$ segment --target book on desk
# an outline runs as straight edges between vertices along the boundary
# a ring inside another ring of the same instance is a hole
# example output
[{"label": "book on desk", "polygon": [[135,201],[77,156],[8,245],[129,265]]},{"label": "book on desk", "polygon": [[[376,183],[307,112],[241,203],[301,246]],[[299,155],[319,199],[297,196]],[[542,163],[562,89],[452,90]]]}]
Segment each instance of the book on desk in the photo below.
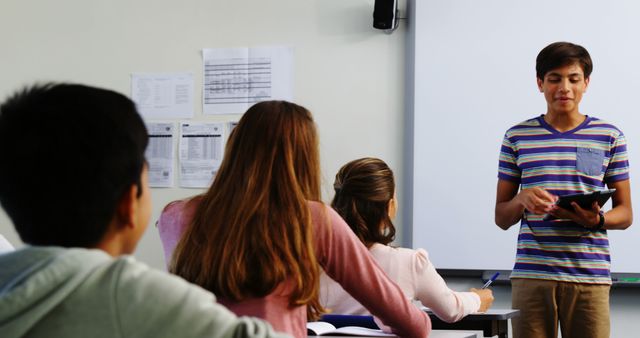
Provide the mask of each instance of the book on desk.
[{"label": "book on desk", "polygon": [[[362,315],[339,315],[329,314],[322,317],[319,322],[311,322],[307,323],[307,336],[321,336],[329,338],[336,336],[382,337],[398,337],[393,334],[382,332],[375,323],[372,316]],[[481,330],[467,331],[469,330],[432,330],[429,338],[478,338],[483,337]]]},{"label": "book on desk", "polygon": [[[437,331],[464,331],[468,333],[469,330],[476,331],[482,331],[484,336],[490,337],[497,336],[500,338],[504,338],[508,337],[508,320],[519,315],[519,310],[509,309],[490,309],[483,313],[477,313],[471,314],[454,323],[447,323],[441,320],[429,309],[425,307],[420,308],[429,315],[431,320],[433,329]],[[329,323],[337,328],[348,326],[355,326],[372,329],[379,329],[372,316],[342,315],[329,314],[322,316],[321,321]],[[321,335],[330,336],[337,335],[337,333],[324,333]],[[313,335],[311,332],[307,334]],[[446,333],[443,337],[447,337]]]},{"label": "book on desk", "polygon": [[375,329],[358,326],[347,326],[337,327],[328,322],[319,321],[307,323],[307,335],[310,336],[356,336],[379,337],[395,337],[395,335],[390,333],[386,333],[379,329]]}]

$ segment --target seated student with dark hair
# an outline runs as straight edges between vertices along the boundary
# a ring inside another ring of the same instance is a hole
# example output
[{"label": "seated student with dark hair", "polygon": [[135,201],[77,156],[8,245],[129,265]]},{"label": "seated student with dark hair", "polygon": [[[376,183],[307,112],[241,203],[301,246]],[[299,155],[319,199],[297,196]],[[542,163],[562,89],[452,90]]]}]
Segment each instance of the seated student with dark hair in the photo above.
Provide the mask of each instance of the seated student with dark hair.
[{"label": "seated student with dark hair", "polygon": [[12,220],[20,238],[30,246],[0,256],[0,337],[217,337],[284,337],[274,333],[268,323],[252,318],[239,318],[217,303],[212,294],[177,277],[151,269],[128,256],[120,256],[132,253],[145,230],[150,217],[150,197],[144,153],[148,140],[146,129],[131,100],[113,91],[72,84],[48,84],[28,88],[15,94],[0,106],[0,203]]},{"label": "seated student with dark hair", "polygon": [[[361,158],[345,164],[336,175],[334,185],[335,195],[331,205],[344,219],[359,239],[363,243],[386,274],[399,285],[406,297],[418,300],[433,311],[439,318],[446,322],[454,322],[475,311],[485,312],[493,302],[492,290],[487,289],[473,289],[469,292],[456,292],[450,289],[431,263],[425,250],[392,247],[388,245],[395,238],[395,228],[391,220],[395,216],[396,210],[395,183],[393,173],[384,161],[376,158]],[[321,281],[321,304],[337,314],[364,315],[369,312],[327,275],[323,275]]]}]

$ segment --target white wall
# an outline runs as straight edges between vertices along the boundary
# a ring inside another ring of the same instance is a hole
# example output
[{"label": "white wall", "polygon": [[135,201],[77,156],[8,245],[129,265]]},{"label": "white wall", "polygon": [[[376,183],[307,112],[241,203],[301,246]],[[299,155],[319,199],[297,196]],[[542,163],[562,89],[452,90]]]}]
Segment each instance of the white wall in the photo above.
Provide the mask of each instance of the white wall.
[{"label": "white wall", "polygon": [[[292,45],[295,50],[295,101],[313,111],[319,128],[322,165],[326,200],[332,197],[331,188],[334,174],[341,165],[357,157],[376,156],[385,160],[398,172],[402,172],[403,150],[402,145],[404,56],[406,25],[402,24],[395,33],[388,35],[371,27],[374,0],[269,0],[236,0],[232,1],[212,0],[136,0],[87,1],[83,0],[37,1],[3,0],[0,5],[0,40],[2,44],[0,55],[0,97],[4,97],[20,86],[38,80],[75,81],[109,88],[130,94],[130,72],[194,72],[196,84],[196,120],[237,120],[240,116],[206,117],[201,114],[201,48],[244,47],[272,45]],[[163,267],[164,263],[157,233],[153,225],[162,207],[171,200],[199,193],[200,189],[153,189],[154,208],[152,221],[135,255],[152,266]],[[6,215],[0,211],[0,232],[17,246],[19,241]]]}]

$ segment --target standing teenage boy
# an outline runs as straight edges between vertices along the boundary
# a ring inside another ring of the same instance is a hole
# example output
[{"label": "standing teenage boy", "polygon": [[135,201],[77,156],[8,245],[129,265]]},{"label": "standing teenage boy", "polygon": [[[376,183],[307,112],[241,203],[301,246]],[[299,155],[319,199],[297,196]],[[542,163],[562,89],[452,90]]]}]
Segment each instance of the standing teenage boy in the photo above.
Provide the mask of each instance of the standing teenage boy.
[{"label": "standing teenage boy", "polygon": [[148,140],[146,129],[132,101],[120,94],[111,91],[78,85],[58,84],[36,86],[17,93],[0,106],[0,202],[11,219],[22,240],[31,246],[0,256],[0,338],[24,337],[278,337],[265,322],[251,318],[239,318],[217,303],[212,294],[177,277],[153,270],[125,255],[133,252],[148,223],[150,215],[150,197],[144,153]]},{"label": "standing teenage boy", "polygon": [[[632,224],[632,213],[626,143],[623,133],[613,125],[594,117],[582,114],[579,109],[579,103],[588,86],[592,69],[591,58],[584,47],[566,42],[558,42],[545,47],[536,58],[537,84],[547,103],[547,114],[523,122],[509,129],[505,134],[500,153],[495,219],[496,224],[505,230],[517,222],[521,221],[515,265],[512,274],[512,306],[521,311],[521,316],[513,322],[514,337],[557,337],[559,322],[563,338],[580,337],[609,337],[609,318],[610,260],[607,230],[626,229]],[[604,189],[605,184],[610,188],[615,188],[611,210],[603,212],[596,203],[585,210],[574,203],[570,211],[553,205],[558,196]],[[555,220],[545,221],[544,214],[554,215]]]}]

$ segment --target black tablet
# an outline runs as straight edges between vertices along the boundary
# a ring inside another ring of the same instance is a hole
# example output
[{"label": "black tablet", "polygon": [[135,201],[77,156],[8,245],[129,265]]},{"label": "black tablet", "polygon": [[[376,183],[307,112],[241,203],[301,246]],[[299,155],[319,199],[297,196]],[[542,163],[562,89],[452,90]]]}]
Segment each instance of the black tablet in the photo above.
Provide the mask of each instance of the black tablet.
[{"label": "black tablet", "polygon": [[574,194],[559,196],[559,198],[556,202],[556,205],[565,209],[574,210],[570,203],[575,202],[582,208],[586,209],[590,209],[594,201],[597,201],[601,208],[611,197],[616,190],[617,189],[610,189],[608,190],[595,191],[587,193]]},{"label": "black tablet", "polygon": [[[560,196],[559,197],[555,204],[564,209],[573,210],[571,203],[576,202],[581,208],[586,209],[590,209],[593,202],[596,200],[601,208],[611,197],[616,190],[617,189],[609,189],[607,190],[603,190],[590,192],[586,193],[572,194]],[[543,220],[546,221],[556,218],[551,215],[545,215]]]}]

